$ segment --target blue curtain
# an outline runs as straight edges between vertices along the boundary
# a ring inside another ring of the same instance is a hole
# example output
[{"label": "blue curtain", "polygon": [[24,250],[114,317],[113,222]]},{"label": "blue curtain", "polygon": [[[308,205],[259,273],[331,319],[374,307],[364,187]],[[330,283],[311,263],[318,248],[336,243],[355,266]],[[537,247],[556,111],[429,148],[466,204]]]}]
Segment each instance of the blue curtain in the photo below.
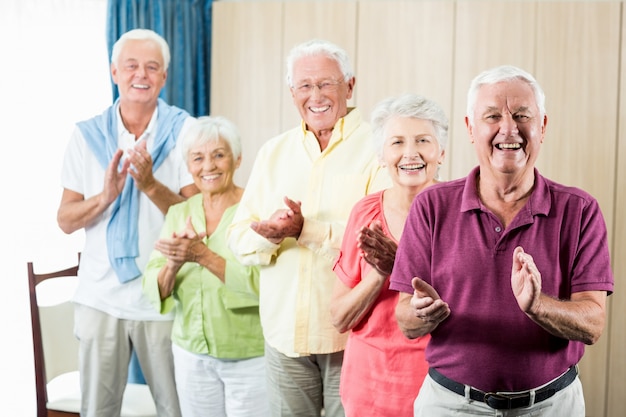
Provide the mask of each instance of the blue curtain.
[{"label": "blue curtain", "polygon": [[[184,109],[194,116],[208,115],[210,111],[211,20],[212,0],[108,0],[107,23],[107,41],[109,57],[114,43],[124,32],[136,28],[151,29],[160,34],[170,44],[171,60],[168,71],[168,80],[160,96],[168,103]],[[113,102],[118,96],[117,87],[113,84]]]}]

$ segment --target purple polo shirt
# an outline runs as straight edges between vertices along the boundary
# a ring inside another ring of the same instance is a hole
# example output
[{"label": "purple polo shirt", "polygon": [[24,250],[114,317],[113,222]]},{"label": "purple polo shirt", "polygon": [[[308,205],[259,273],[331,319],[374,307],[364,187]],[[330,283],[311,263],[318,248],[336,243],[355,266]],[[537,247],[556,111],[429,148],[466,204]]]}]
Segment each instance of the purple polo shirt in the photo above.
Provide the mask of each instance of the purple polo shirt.
[{"label": "purple polo shirt", "polygon": [[519,391],[537,387],[558,376],[580,360],[584,351],[584,343],[570,341],[553,336],[529,319],[519,308],[511,288],[512,255],[516,245],[532,256],[542,276],[542,292],[560,299],[569,299],[572,293],[591,290],[612,292],[614,282],[610,264],[606,226],[597,201],[587,193],[579,189],[558,184],[543,177],[535,169],[535,187],[528,201],[505,231],[495,215],[482,205],[477,194],[478,166],[466,178],[434,185],[421,192],[414,200],[399,245],[390,284],[391,289],[412,293],[411,280],[415,275],[431,284],[450,308],[451,315],[432,332],[426,355],[429,365],[455,381],[473,386],[484,391]]}]

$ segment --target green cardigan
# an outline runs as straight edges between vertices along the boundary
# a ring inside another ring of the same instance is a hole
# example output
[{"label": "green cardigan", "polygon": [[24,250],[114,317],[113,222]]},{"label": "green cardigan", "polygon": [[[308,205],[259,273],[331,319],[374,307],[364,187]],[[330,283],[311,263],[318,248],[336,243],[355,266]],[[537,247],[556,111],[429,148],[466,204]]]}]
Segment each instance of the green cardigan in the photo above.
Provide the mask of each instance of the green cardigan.
[{"label": "green cardigan", "polygon": [[[257,267],[245,266],[238,262],[227,246],[225,232],[231,222],[238,204],[227,209],[214,233],[204,238],[203,242],[214,252],[226,259],[225,284],[207,269],[194,262],[188,262],[182,266],[177,275],[173,293],[167,298],[161,301],[157,280],[158,273],[167,260],[159,251],[153,251],[143,275],[143,291],[157,310],[164,314],[175,308],[175,315],[172,333],[172,342],[190,352],[209,355],[217,358],[232,359],[257,357],[264,355],[264,341],[258,311],[259,275]],[[191,216],[193,226],[198,233],[207,231],[201,194],[197,194],[185,201],[171,207],[166,216],[164,225],[161,231],[161,237],[171,237],[173,233],[184,229],[187,218]]]}]

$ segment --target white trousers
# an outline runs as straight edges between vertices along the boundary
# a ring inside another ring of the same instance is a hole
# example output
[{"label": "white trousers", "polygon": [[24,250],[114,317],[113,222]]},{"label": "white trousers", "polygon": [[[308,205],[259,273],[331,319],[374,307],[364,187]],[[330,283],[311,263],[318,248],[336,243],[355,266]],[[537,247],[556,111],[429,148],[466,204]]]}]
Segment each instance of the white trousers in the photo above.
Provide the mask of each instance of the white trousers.
[{"label": "white trousers", "polygon": [[265,357],[236,360],[221,359],[206,355],[195,354],[173,344],[172,349],[174,360],[176,382],[182,415],[184,417],[269,417],[269,404],[266,387]]},{"label": "white trousers", "polygon": [[568,386],[558,392],[553,396],[541,402],[528,407],[509,410],[496,410],[481,402],[468,399],[449,390],[439,384],[427,375],[414,404],[414,416],[419,417],[482,416],[505,417],[585,417],[585,406],[581,381],[578,377]]}]

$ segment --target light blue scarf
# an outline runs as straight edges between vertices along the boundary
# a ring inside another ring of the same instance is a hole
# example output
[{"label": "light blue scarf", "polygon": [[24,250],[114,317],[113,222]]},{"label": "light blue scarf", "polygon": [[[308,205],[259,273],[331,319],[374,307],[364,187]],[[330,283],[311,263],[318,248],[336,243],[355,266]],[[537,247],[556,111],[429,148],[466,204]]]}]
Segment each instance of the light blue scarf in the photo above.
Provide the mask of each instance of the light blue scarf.
[{"label": "light blue scarf", "polygon": [[[129,175],[126,180],[124,188],[113,204],[111,217],[107,229],[107,244],[109,260],[119,279],[123,283],[130,281],[139,277],[141,273],[134,259],[139,255],[138,240],[139,191],[135,185],[133,178]],[[105,171],[118,147],[117,116],[118,100],[101,115],[77,124],[86,140],[89,147]],[[153,162],[153,172],[156,170],[175,146],[178,135],[189,114],[181,109],[167,104],[162,99],[158,99],[157,130],[151,155]]]}]

